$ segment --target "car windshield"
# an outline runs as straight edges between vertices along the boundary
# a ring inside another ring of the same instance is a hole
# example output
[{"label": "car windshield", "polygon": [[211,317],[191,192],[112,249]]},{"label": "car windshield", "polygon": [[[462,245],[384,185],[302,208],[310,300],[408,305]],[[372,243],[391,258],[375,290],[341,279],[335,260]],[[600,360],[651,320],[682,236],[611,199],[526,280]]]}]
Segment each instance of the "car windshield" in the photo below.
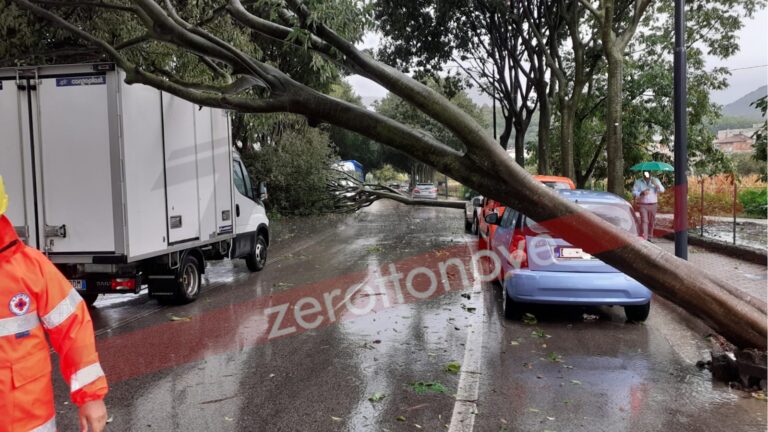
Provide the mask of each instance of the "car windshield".
[{"label": "car windshield", "polygon": [[[629,206],[615,204],[579,203],[580,206],[592,212],[602,219],[620,228],[633,234],[637,234],[637,229],[634,217]],[[535,232],[540,234],[548,232],[548,229],[529,218],[526,218],[526,226]]]}]

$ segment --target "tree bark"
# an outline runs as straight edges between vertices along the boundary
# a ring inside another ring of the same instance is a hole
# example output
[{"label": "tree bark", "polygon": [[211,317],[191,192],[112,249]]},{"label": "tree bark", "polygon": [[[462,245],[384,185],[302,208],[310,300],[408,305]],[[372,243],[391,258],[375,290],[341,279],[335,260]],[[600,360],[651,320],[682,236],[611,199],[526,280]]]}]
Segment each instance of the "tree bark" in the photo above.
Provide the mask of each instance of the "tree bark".
[{"label": "tree bark", "polygon": [[573,98],[569,100],[561,98],[560,140],[561,144],[560,164],[561,170],[560,174],[573,180],[576,181],[574,159],[574,126],[576,111],[575,104]]},{"label": "tree bark", "polygon": [[550,99],[547,93],[547,86],[545,81],[544,85],[537,86],[537,94],[539,98],[539,117],[537,143],[537,150],[538,162],[537,160],[538,173],[542,175],[550,175],[549,147],[551,118],[551,112]]},{"label": "tree bark", "polygon": [[515,128],[515,157],[516,163],[522,167],[525,167],[525,139],[526,129],[519,128]]},{"label": "tree bark", "polygon": [[620,53],[614,52],[607,56],[608,73],[607,80],[606,117],[606,128],[605,137],[607,153],[607,191],[622,196],[625,190],[624,177],[622,132],[622,102],[623,59]]}]

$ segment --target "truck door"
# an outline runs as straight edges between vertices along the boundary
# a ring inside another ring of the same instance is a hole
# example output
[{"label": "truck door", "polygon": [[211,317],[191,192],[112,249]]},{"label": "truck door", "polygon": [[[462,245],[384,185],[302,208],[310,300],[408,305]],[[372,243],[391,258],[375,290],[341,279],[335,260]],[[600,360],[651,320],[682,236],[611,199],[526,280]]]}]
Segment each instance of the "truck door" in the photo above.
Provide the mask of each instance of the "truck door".
[{"label": "truck door", "polygon": [[[115,241],[112,189],[112,176],[107,76],[105,72],[44,76],[33,70],[19,70],[15,81],[4,81],[0,99],[2,105],[3,155],[8,151],[12,158],[3,158],[0,167],[10,186],[12,204],[9,216],[28,244],[49,253],[114,253]],[[6,108],[12,114],[6,117]]]},{"label": "truck door", "polygon": [[2,136],[0,143],[0,173],[4,178],[6,189],[10,199],[9,207],[6,214],[14,226],[22,241],[34,247],[40,247],[37,234],[39,178],[35,173],[37,157],[35,153],[34,138],[32,134],[35,114],[32,102],[33,92],[31,87],[35,86],[36,80],[35,70],[31,70],[31,75],[24,76],[23,72],[0,78],[0,129]]}]

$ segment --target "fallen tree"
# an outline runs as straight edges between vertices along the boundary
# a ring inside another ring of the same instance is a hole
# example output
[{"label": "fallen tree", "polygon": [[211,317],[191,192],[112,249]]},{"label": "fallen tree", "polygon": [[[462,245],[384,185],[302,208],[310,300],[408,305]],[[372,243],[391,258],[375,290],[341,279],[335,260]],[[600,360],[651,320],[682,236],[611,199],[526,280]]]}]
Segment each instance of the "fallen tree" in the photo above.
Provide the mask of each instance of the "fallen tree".
[{"label": "fallen tree", "polygon": [[330,194],[334,211],[341,212],[354,212],[371,205],[375,202],[382,199],[388,199],[412,206],[422,206],[463,209],[465,208],[465,201],[449,200],[434,200],[413,199],[402,193],[385,185],[362,182],[348,174],[334,169],[335,175],[328,184],[328,190]]},{"label": "fallen tree", "polygon": [[[258,1],[246,8],[239,0],[212,4],[202,16],[182,18],[169,0],[161,5],[152,0],[117,1],[67,0],[13,0],[16,4],[100,49],[125,71],[127,83],[148,85],[201,105],[252,113],[289,112],[306,116],[313,122],[327,122],[358,133],[402,151],[485,195],[496,199],[547,225],[553,232],[645,284],[657,294],[675,303],[702,320],[737,346],[765,349],[767,332],[766,313],[748,296],[729,284],[724,275],[709,274],[606,222],[566,200],[536,181],[514,162],[474,120],[439,94],[408,76],[372,58],[323,22],[328,2],[310,0]],[[284,72],[237,48],[236,44],[216,35],[214,27],[226,20],[271,40],[280,40],[301,50],[310,50],[354,73],[375,81],[449,129],[465,145],[464,149],[451,148],[431,136],[364,108],[330,97],[294,80]],[[180,71],[171,71],[157,65],[141,63],[141,56],[130,57],[121,50],[147,43],[156,43],[197,56],[220,79],[204,82],[190,80]],[[142,33],[124,41],[108,40],[88,31],[88,22],[73,22],[82,15],[72,12],[82,9],[108,10],[141,28]],[[348,7],[358,6],[354,0],[338,0]]]}]

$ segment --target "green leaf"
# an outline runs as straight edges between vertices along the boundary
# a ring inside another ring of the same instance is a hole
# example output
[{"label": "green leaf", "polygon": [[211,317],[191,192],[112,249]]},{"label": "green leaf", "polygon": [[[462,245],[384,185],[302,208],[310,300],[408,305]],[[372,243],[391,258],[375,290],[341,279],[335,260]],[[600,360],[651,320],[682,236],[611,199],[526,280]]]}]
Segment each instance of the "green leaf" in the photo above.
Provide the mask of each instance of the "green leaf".
[{"label": "green leaf", "polygon": [[523,323],[524,323],[528,325],[534,325],[538,323],[537,318],[533,315],[529,313],[525,313],[523,316]]},{"label": "green leaf", "polygon": [[371,402],[378,402],[382,400],[386,397],[384,394],[377,392],[376,392],[367,399]]},{"label": "green leaf", "polygon": [[446,372],[454,374],[458,374],[461,368],[461,366],[459,362],[450,362],[445,365],[444,370]]},{"label": "green leaf", "polygon": [[446,393],[447,391],[445,386],[439,382],[416,382],[410,384],[411,388],[418,394],[433,393]]}]

